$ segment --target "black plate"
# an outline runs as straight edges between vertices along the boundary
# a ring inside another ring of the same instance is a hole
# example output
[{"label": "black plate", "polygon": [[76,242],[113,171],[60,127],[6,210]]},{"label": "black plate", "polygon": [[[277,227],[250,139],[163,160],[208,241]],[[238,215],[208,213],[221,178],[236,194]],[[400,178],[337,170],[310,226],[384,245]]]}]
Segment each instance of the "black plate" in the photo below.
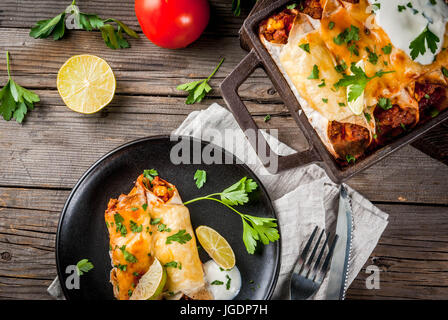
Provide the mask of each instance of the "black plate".
[{"label": "black plate", "polygon": [[[108,250],[109,238],[104,219],[104,213],[110,198],[115,198],[130,191],[136,178],[146,169],[155,168],[163,178],[177,186],[184,202],[196,197],[222,191],[246,175],[258,182],[259,188],[251,196],[251,201],[241,208],[241,212],[259,216],[276,218],[269,196],[260,182],[247,166],[237,163],[235,157],[212,145],[193,139],[183,137],[180,143],[188,150],[210,146],[233,159],[233,164],[217,164],[209,165],[199,164],[175,165],[170,160],[170,151],[179,141],[172,141],[166,136],[141,139],[127,144],[114,150],[95,163],[82,177],[72,191],[65,205],[59,223],[56,244],[56,259],[58,274],[66,299],[114,299],[109,277],[111,266]],[[239,216],[218,203],[211,201],[201,201],[188,205],[193,226],[206,225],[215,229],[225,237],[235,251],[237,266],[242,274],[242,288],[236,299],[269,299],[272,295],[278,276],[280,265],[280,241],[266,246],[260,245],[254,255],[248,254],[242,240],[242,224]],[[94,265],[94,269],[82,276],[79,289],[67,289],[64,284],[70,273],[66,274],[66,268],[85,258],[89,259]],[[197,169],[207,170],[207,182],[199,191],[194,183],[193,176]],[[201,261],[205,262],[210,259],[204,250],[200,250]]]}]

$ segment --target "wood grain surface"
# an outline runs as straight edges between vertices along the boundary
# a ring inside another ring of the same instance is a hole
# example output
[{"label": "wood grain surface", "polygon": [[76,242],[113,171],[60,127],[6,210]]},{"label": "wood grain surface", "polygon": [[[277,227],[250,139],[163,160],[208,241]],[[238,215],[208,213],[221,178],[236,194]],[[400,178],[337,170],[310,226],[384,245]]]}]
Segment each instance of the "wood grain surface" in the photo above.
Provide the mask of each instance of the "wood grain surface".
[{"label": "wood grain surface", "polygon": [[[224,105],[218,86],[246,54],[239,44],[238,31],[249,10],[244,9],[241,17],[233,17],[231,10],[231,0],[210,0],[212,11],[211,23],[202,37],[189,48],[175,51],[161,49],[150,43],[141,33],[134,14],[132,0],[106,0],[77,1],[83,11],[119,19],[140,31],[141,38],[130,40],[131,48],[123,50],[109,50],[104,44],[98,32],[71,31],[65,39],[59,41],[31,39],[28,35],[30,26],[38,20],[50,18],[61,12],[71,1],[49,0],[3,0],[0,4],[0,54],[10,50],[13,76],[18,83],[38,93],[42,100],[22,124],[0,120],[0,299],[49,299],[46,289],[56,275],[54,249],[57,225],[60,212],[71,189],[88,167],[105,153],[128,141],[150,135],[168,134],[180,124],[190,112],[204,109],[214,102]],[[366,265],[376,264],[381,270],[381,287],[377,290],[366,290],[365,280],[368,275],[363,269],[348,291],[348,299],[405,299],[448,298],[448,167],[411,146],[407,146],[347,182],[390,215],[390,223],[379,243]],[[116,73],[118,85],[117,94],[112,104],[99,113],[89,116],[76,114],[64,106],[56,90],[56,73],[68,57],[80,53],[94,54],[105,58]],[[266,75],[260,69],[240,88],[240,93],[260,127],[280,129],[280,140],[298,149],[304,148],[306,143]],[[214,90],[201,104],[184,105],[185,95],[174,88],[179,84],[208,76],[222,57],[227,59],[211,83]],[[7,79],[5,59],[0,56],[0,84],[4,84]],[[424,145],[428,150],[437,145],[437,131]],[[262,120],[267,113],[273,117],[267,124]]]}]

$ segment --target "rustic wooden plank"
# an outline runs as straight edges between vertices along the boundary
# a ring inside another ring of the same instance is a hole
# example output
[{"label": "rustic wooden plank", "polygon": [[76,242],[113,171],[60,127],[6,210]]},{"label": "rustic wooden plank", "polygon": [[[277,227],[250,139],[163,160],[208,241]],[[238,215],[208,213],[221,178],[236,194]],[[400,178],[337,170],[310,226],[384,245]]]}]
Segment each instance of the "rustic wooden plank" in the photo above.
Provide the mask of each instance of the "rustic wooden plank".
[{"label": "rustic wooden plank", "polygon": [[0,299],[5,300],[46,300],[51,298],[46,291],[47,287],[50,285],[52,280],[36,279],[26,279],[14,278],[0,277]]},{"label": "rustic wooden plank", "polygon": [[433,129],[418,140],[412,144],[412,146],[427,154],[440,161],[447,165],[448,165],[448,123],[446,122]]},{"label": "rustic wooden plank", "polygon": [[[15,27],[19,28],[30,29],[37,21],[51,18],[61,13],[72,2],[69,0],[48,0],[44,1],[30,0],[2,0],[0,8],[0,26],[5,27]],[[205,31],[206,34],[211,34],[223,36],[228,35],[236,36],[239,29],[246,15],[250,8],[251,1],[244,1],[242,4],[242,13],[240,17],[235,17],[231,10],[231,1],[210,0],[211,14],[211,18],[208,26]],[[81,12],[94,14],[98,14],[102,18],[116,18],[127,24],[134,29],[141,32],[134,10],[134,1],[106,0],[93,0],[86,1],[78,0],[77,3],[80,8]]]},{"label": "rustic wooden plank", "polygon": [[[68,37],[58,41],[30,38],[27,31],[22,29],[16,29],[0,28],[0,37],[5,40],[0,43],[0,52],[10,51],[12,67],[14,74],[56,74],[64,62],[70,57],[74,55],[87,53],[97,55],[105,59],[118,75],[125,72],[134,79],[140,79],[172,77],[184,77],[201,78],[208,77],[223,56],[226,60],[216,75],[222,77],[230,73],[246,54],[244,50],[240,48],[238,38],[234,37],[220,37],[204,36],[189,48],[178,50],[169,50],[157,47],[142,37],[130,40],[132,47],[127,49],[113,50],[106,47],[99,33],[76,31],[72,32]],[[4,72],[6,63],[5,59],[1,59],[0,69]]]},{"label": "rustic wooden plank", "polygon": [[[448,207],[444,207],[397,205],[378,204],[383,211],[390,212],[390,221],[379,243],[357,278],[347,292],[347,298],[352,299],[445,299],[448,295]],[[370,274],[365,272],[368,265],[376,265],[380,270],[380,290],[366,290],[366,279]]]}]

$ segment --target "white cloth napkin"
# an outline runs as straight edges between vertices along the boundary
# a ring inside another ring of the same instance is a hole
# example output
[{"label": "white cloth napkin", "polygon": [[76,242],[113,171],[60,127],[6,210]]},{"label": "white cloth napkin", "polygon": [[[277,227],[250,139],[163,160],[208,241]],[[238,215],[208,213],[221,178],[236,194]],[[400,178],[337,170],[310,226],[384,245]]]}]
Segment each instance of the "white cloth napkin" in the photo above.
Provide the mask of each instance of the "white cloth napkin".
[{"label": "white cloth napkin", "polygon": [[[288,170],[275,175],[270,175],[264,167],[231,113],[226,109],[214,103],[206,110],[192,112],[173,134],[178,135],[191,136],[206,141],[210,141],[232,153],[245,162],[259,178],[268,192],[273,202],[278,218],[281,235],[282,253],[280,275],[273,299],[289,299],[288,290],[288,281],[294,265],[305,243],[316,225],[327,230],[334,229],[334,224],[338,213],[339,187],[330,180],[322,168],[314,164],[304,167]],[[353,229],[352,252],[348,276],[348,285],[354,280],[375,247],[388,222],[388,215],[380,210],[354,190],[347,186],[352,201],[353,215]],[[269,134],[264,134],[272,149],[279,155],[288,155],[296,152]],[[56,278],[47,291],[54,297],[61,298],[61,290]],[[327,282],[327,276],[314,299],[324,299]],[[233,137],[234,144],[223,143],[221,137],[228,137],[230,133]]]}]

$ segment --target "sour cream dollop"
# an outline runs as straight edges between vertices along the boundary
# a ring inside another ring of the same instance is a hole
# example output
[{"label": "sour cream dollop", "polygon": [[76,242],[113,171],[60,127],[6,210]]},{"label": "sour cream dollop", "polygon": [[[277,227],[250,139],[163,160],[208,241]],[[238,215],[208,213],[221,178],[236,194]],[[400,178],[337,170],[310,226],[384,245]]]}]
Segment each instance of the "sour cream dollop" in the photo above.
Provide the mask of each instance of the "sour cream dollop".
[{"label": "sour cream dollop", "polygon": [[448,20],[448,7],[444,0],[368,0],[376,15],[375,20],[378,25],[386,32],[394,46],[404,51],[411,57],[411,53],[410,44],[427,28],[438,37],[437,50],[433,53],[427,46],[425,54],[416,56],[415,61],[423,65],[431,64],[434,61],[435,57],[442,49],[446,27],[446,23]]},{"label": "sour cream dollop", "polygon": [[237,296],[240,290],[241,286],[241,276],[239,271],[236,266],[230,270],[225,270],[220,268],[212,259],[204,264],[205,277],[207,282],[209,291],[213,294],[215,300],[231,300]]}]

